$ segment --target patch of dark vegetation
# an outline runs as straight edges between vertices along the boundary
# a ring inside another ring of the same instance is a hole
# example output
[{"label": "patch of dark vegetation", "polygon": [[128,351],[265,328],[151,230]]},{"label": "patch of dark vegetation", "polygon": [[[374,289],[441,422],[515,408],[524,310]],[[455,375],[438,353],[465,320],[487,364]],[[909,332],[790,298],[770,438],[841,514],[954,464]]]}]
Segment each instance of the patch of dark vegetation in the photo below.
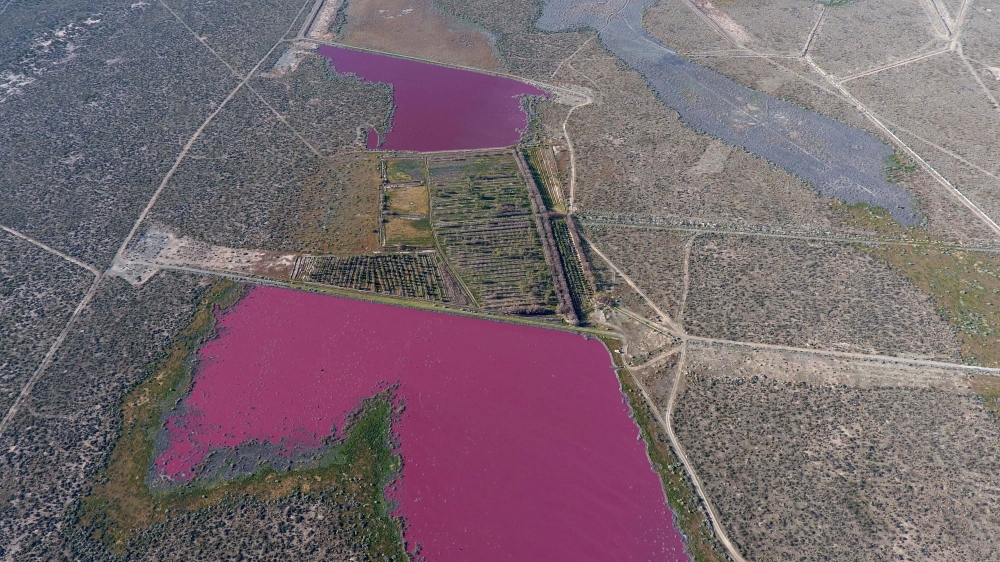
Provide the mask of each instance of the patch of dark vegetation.
[{"label": "patch of dark vegetation", "polygon": [[[192,374],[191,358],[195,351],[216,335],[216,314],[240,300],[246,288],[226,280],[214,284],[203,296],[193,316],[161,358],[150,369],[150,375],[122,400],[123,430],[105,467],[98,475],[89,494],[83,500],[75,516],[75,532],[93,538],[110,556],[128,558],[166,546],[190,548],[191,544],[177,544],[177,536],[202,537],[198,524],[210,521],[216,525],[239,524],[239,514],[255,504],[263,514],[270,507],[297,499],[309,499],[308,505],[335,507],[336,518],[321,524],[338,528],[330,545],[346,551],[357,551],[382,560],[406,560],[400,522],[390,516],[391,504],[385,499],[384,490],[401,468],[401,459],[394,453],[390,422],[402,411],[388,390],[364,402],[345,427],[346,440],[335,446],[318,466],[281,472],[266,466],[252,475],[225,482],[193,482],[168,491],[149,489],[145,477],[155,454],[154,437],[160,425],[164,411],[189,391]],[[241,537],[245,541],[262,547],[260,537]]]},{"label": "patch of dark vegetation", "polygon": [[568,282],[573,304],[579,318],[585,318],[587,313],[592,309],[590,298],[593,294],[593,290],[588,283],[581,264],[580,258],[574,248],[565,218],[552,219],[552,227],[554,232],[559,254]]},{"label": "patch of dark vegetation", "polygon": [[536,148],[538,147],[523,151],[526,158],[531,175],[539,189],[540,194],[547,210],[554,210],[554,202],[549,190],[548,182],[542,171],[542,164],[540,160],[539,150],[546,150],[546,148]]},{"label": "patch of dark vegetation", "polygon": [[300,280],[350,289],[438,301],[450,300],[446,286],[440,277],[437,261],[432,253],[387,253],[378,255],[344,257],[332,256],[321,256],[309,258],[309,263],[304,268]]},{"label": "patch of dark vegetation", "polygon": [[916,164],[906,155],[897,151],[890,155],[886,159],[886,169],[885,176],[887,181],[894,183],[898,183],[900,179],[917,170]]}]

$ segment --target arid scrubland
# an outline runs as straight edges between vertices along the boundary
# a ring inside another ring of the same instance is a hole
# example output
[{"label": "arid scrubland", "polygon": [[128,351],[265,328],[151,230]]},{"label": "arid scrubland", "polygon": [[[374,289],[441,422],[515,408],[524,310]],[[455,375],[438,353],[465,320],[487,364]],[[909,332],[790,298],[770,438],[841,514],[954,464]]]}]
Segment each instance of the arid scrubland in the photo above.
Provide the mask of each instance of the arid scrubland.
[{"label": "arid scrubland", "polygon": [[[329,60],[304,47],[297,47],[293,44],[287,49],[293,53],[288,69],[280,64],[282,52],[276,52],[268,63],[271,70],[257,74],[250,84],[263,98],[288,124],[288,129],[295,131],[322,155],[328,156],[341,152],[356,151],[365,147],[365,131],[373,127],[383,132],[388,127],[393,104],[389,85],[365,83],[354,77],[338,75],[331,67]],[[266,106],[263,111],[271,113]]]},{"label": "arid scrubland", "polygon": [[252,94],[245,92],[238,95],[205,131],[173,178],[151,215],[151,219],[171,226],[190,236],[219,245],[280,250],[351,253],[377,249],[378,177],[378,157],[368,154],[344,153],[326,157],[316,156],[289,126],[280,121]]},{"label": "arid scrubland", "polygon": [[958,360],[958,346],[950,326],[938,315],[932,298],[887,265],[847,244],[744,236],[706,235],[697,238],[692,249],[690,268],[690,287],[685,310],[685,326],[693,335],[732,340],[844,351],[924,357],[945,360]]},{"label": "arid scrubland", "polygon": [[[676,321],[682,299],[687,335],[755,343],[1000,366],[1000,264],[995,255],[950,245],[994,245],[1000,238],[900,146],[885,174],[919,200],[922,228],[904,229],[878,210],[842,205],[772,163],[692,129],[656,96],[640,74],[609,54],[592,28],[550,33],[533,26],[544,4],[534,0],[438,0],[413,2],[353,0],[334,23],[346,43],[505,72],[584,90],[594,96],[565,123],[576,155],[574,213],[584,235]],[[688,341],[674,427],[730,537],[748,560],[988,560],[1000,556],[995,537],[1000,455],[996,379],[956,371]],[[513,160],[453,172],[441,156],[436,193],[408,186],[386,198],[385,250],[379,247],[379,156],[364,151],[365,131],[388,128],[393,108],[390,86],[337,75],[306,41],[282,42],[196,139],[138,234],[159,223],[206,244],[312,254],[297,279],[472,308],[461,282],[493,312],[551,313],[556,300]],[[292,24],[291,40],[310,9],[289,1],[230,5],[167,1],[189,30],[161,3],[112,4],[101,0],[73,12],[15,2],[0,17],[0,221],[103,270],[190,137]],[[794,0],[759,3],[719,1],[708,17],[745,43],[728,42],[682,0],[663,0],[648,9],[643,22],[651,34],[692,60],[757,90],[877,135],[889,145],[893,140],[839,91],[842,85],[911,149],[994,218],[1000,211],[1000,128],[987,92],[1000,98],[1000,2],[976,0],[952,52],[921,4],[904,0],[817,3]],[[90,494],[124,426],[118,406],[183,330],[208,284],[204,278],[162,270],[138,288],[107,276],[0,440],[0,559],[110,559],[114,553],[77,524],[81,498]],[[372,524],[352,498],[282,491],[272,496],[238,495],[179,512],[136,535],[147,559],[236,558],[367,559],[356,532]],[[666,490],[693,551],[708,561],[720,550],[657,416],[665,411],[681,355],[647,303],[584,243],[596,285],[597,323],[623,335],[622,356],[652,404],[623,376],[623,384]],[[0,406],[5,413],[92,282],[90,272],[0,231]],[[569,198],[569,149],[562,130],[570,104],[537,100],[527,140],[551,151],[564,201]],[[390,252],[395,246],[433,247],[428,214],[438,222],[440,250],[455,263],[458,280],[438,254]],[[725,230],[727,234],[699,234],[691,244],[689,283],[684,282],[685,247],[695,233],[670,227]],[[750,234],[840,235],[852,241],[791,240]],[[582,270],[570,280],[581,310]],[[957,0],[941,0],[953,18],[961,10]]]},{"label": "arid scrubland", "polygon": [[583,232],[587,239],[594,244],[631,278],[636,281],[649,298],[666,313],[676,318],[683,292],[685,247],[693,235],[688,232],[614,226],[605,226],[583,222]]},{"label": "arid scrubland", "polygon": [[144,376],[147,364],[158,357],[189,316],[204,282],[199,277],[162,272],[138,290],[119,279],[107,279],[59,350],[45,377],[40,378],[30,397],[0,437],[0,474],[0,535],[6,555],[16,558],[99,557],[103,547],[84,536],[72,536],[73,512],[98,468],[104,463],[121,427],[121,414],[116,407],[124,392]]},{"label": "arid scrubland", "polygon": [[1000,429],[963,372],[843,360],[772,351],[708,347],[697,344],[688,349],[683,386],[674,415],[675,428],[730,536],[748,560],[815,560],[987,560],[998,555],[996,503],[1000,497]]},{"label": "arid scrubland", "polygon": [[38,365],[94,279],[92,273],[7,232],[0,231],[0,411],[6,412]]}]

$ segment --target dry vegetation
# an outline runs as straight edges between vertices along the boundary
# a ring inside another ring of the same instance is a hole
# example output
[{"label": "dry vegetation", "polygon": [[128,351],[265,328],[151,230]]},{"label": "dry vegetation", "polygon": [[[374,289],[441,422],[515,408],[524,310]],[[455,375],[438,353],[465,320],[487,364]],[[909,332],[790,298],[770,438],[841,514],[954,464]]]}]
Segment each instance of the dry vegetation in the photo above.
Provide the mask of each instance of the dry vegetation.
[{"label": "dry vegetation", "polygon": [[414,219],[395,217],[390,217],[384,226],[385,240],[385,246],[410,247],[426,247],[434,245],[434,234],[428,218]]},{"label": "dry vegetation", "polygon": [[35,370],[71,313],[94,279],[90,272],[13,235],[0,231],[0,411],[5,413],[15,399],[21,388]]},{"label": "dry vegetation", "polygon": [[426,186],[421,186],[417,187],[410,187],[390,189],[386,191],[386,209],[388,212],[412,215],[421,215],[426,216],[429,212],[428,191]]},{"label": "dry vegetation", "polygon": [[591,241],[614,263],[627,275],[635,281],[646,294],[660,309],[676,318],[683,290],[683,266],[686,244],[693,235],[687,232],[628,227],[604,226],[583,221],[583,234]]},{"label": "dry vegetation", "polygon": [[[430,220],[429,193],[426,185],[410,187],[384,187],[383,225],[384,245],[402,247],[428,247],[434,245],[434,235]],[[389,181],[416,183],[411,179],[402,179],[415,177],[400,171],[394,171],[395,163],[390,161],[388,168]],[[422,168],[419,176],[422,182]]]},{"label": "dry vegetation", "polygon": [[432,0],[346,0],[348,5],[344,9],[346,20],[339,31],[339,40],[352,45],[411,56],[440,62],[487,69],[495,69],[501,65],[494,54],[489,36],[480,29],[468,22],[435,9]]},{"label": "dry vegetation", "polygon": [[945,360],[956,360],[959,351],[951,327],[939,317],[932,299],[916,286],[881,262],[847,244],[750,236],[704,235],[694,241],[690,265],[690,288],[684,315],[685,327],[695,335],[741,341],[874,353],[929,357]]},{"label": "dry vegetation", "polygon": [[[934,30],[921,3],[904,0],[888,0],[877,2],[847,2],[827,10],[821,29],[810,48],[813,58],[825,70],[842,78],[863,70],[895,62],[908,57],[930,51],[941,45],[940,39],[935,41]],[[810,21],[802,26],[807,29],[812,26]]]},{"label": "dry vegetation", "polygon": [[1000,429],[963,374],[932,369],[837,360],[776,352],[695,347],[688,351],[683,390],[673,418],[677,433],[732,539],[748,559],[785,560],[988,560],[1000,554],[994,530],[998,524],[995,507],[1000,495]]},{"label": "dry vegetation", "polygon": [[317,253],[358,254],[374,251],[378,248],[379,165],[377,156],[362,153],[344,155],[324,161],[318,171],[304,180],[300,190],[293,191],[272,214],[272,220],[284,230],[283,237],[292,248],[305,252]]}]

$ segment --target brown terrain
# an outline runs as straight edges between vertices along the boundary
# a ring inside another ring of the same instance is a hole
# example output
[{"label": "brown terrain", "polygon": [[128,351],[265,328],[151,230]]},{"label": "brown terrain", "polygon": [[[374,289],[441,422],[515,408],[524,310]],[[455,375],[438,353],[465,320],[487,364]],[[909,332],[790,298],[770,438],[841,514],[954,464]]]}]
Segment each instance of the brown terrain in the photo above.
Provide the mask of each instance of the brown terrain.
[{"label": "brown terrain", "polygon": [[495,69],[501,66],[494,53],[490,38],[475,26],[442,12],[431,4],[431,0],[349,0],[346,9],[346,24],[341,31],[339,40],[350,45],[405,55],[445,63],[487,69]]}]

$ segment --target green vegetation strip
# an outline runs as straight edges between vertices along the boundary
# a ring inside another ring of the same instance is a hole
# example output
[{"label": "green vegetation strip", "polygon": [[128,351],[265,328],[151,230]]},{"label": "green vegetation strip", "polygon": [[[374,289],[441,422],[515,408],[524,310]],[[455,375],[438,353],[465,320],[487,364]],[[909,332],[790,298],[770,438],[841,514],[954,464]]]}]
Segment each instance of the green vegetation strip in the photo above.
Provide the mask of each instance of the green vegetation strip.
[{"label": "green vegetation strip", "polygon": [[[909,244],[854,244],[857,249],[881,260],[915,285],[934,300],[938,314],[952,325],[961,346],[962,361],[967,364],[996,368],[1000,366],[1000,257],[994,253],[963,249],[950,242],[934,237],[923,228],[905,229],[893,220],[885,209],[863,205],[843,205],[839,210],[847,216],[848,222],[873,228],[880,233],[909,239]],[[995,418],[1000,422],[1000,378],[977,373],[971,380],[973,390],[982,397]],[[887,173],[892,175],[911,171],[908,165],[894,158]]]},{"label": "green vegetation strip", "polygon": [[[621,356],[612,352],[618,378],[645,443],[652,466],[659,476],[669,505],[675,517],[675,525],[682,533],[687,550],[695,562],[713,562],[730,560],[717,540],[694,489],[684,470],[683,466],[670,447],[668,437],[656,418],[655,414],[621,361]],[[609,350],[618,349],[622,346],[619,341],[609,338],[601,338]]]},{"label": "green vegetation strip", "polygon": [[393,451],[390,429],[392,420],[399,411],[389,392],[383,393],[365,401],[346,428],[347,438],[331,450],[316,467],[279,473],[267,467],[252,475],[226,482],[192,483],[169,491],[151,490],[145,482],[155,454],[155,438],[165,412],[191,389],[193,354],[206,342],[216,336],[216,312],[232,306],[245,294],[245,286],[221,279],[207,289],[189,323],[177,336],[162,358],[151,366],[148,377],[125,396],[122,403],[123,423],[120,436],[105,467],[98,475],[92,489],[77,512],[77,523],[95,539],[102,541],[118,556],[142,550],[143,532],[179,512],[201,510],[245,495],[271,501],[297,493],[317,498],[322,495],[338,503],[360,506],[342,515],[341,522],[350,537],[373,558],[383,560],[407,560],[399,522],[390,516],[391,507],[384,495],[384,488],[400,470],[401,460]]},{"label": "green vegetation strip", "polygon": [[893,220],[885,209],[863,205],[842,205],[838,210],[849,224],[855,224],[901,240],[908,243],[882,244],[855,243],[855,248],[881,260],[891,268],[909,280],[923,292],[933,298],[939,315],[951,324],[961,345],[962,359],[966,364],[1000,368],[1000,257],[993,253],[965,249],[934,236],[922,227],[906,229]]}]

